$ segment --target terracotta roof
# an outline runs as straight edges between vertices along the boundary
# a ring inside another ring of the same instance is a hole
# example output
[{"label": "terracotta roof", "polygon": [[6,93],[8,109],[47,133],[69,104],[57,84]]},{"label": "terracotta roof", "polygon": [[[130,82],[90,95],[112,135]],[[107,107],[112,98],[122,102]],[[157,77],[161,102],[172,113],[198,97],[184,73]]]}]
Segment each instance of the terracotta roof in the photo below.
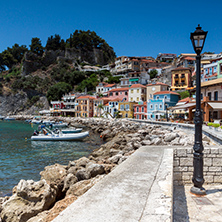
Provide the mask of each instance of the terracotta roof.
[{"label": "terracotta roof", "polygon": [[107,84],[103,87],[111,87],[117,85],[115,84]]},{"label": "terracotta roof", "polygon": [[188,60],[193,60],[193,61],[197,59],[190,57],[186,57],[183,59]]},{"label": "terracotta roof", "polygon": [[93,99],[93,100],[97,98],[90,96],[81,96],[77,98],[77,100],[82,99]]},{"label": "terracotta roof", "polygon": [[178,101],[178,103],[183,102],[189,102],[193,100],[193,98],[188,97],[186,98],[185,98],[181,100]]},{"label": "terracotta roof", "polygon": [[109,92],[123,91],[128,91],[129,90],[128,86],[127,88],[117,88],[109,90]]},{"label": "terracotta roof", "polygon": [[172,69],[172,71],[181,70],[190,70],[190,68],[180,67],[176,67],[178,68]]},{"label": "terracotta roof", "polygon": [[160,82],[156,82],[157,83],[153,84],[152,83],[145,86],[147,86],[160,85],[168,86],[170,85]]},{"label": "terracotta roof", "polygon": [[116,98],[110,99],[110,101],[119,101],[124,100],[118,97]]},{"label": "terracotta roof", "polygon": [[153,94],[154,95],[165,94],[169,94],[180,95],[180,94],[175,92],[169,91],[160,91]]},{"label": "terracotta roof", "polygon": [[132,88],[145,88],[147,87],[141,84],[134,84],[130,86],[130,90]]}]

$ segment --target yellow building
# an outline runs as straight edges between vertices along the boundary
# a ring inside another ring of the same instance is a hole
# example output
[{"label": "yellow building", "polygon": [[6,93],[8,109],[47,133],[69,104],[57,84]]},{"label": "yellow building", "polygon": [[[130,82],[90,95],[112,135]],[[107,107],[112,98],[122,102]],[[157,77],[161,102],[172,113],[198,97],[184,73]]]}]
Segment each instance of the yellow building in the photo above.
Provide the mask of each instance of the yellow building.
[{"label": "yellow building", "polygon": [[171,79],[172,77],[171,84],[171,90],[174,91],[179,90],[186,89],[186,88],[191,86],[191,73],[192,75],[191,69],[182,67],[178,67],[178,68],[172,70],[171,73]]},{"label": "yellow building", "polygon": [[81,96],[77,98],[76,101],[78,105],[76,106],[76,110],[75,117],[93,117],[93,102],[95,98],[96,97],[88,96]]},{"label": "yellow building", "polygon": [[133,118],[134,112],[133,105],[138,104],[135,102],[119,102],[119,104],[118,111],[120,112],[119,115],[124,118]]}]

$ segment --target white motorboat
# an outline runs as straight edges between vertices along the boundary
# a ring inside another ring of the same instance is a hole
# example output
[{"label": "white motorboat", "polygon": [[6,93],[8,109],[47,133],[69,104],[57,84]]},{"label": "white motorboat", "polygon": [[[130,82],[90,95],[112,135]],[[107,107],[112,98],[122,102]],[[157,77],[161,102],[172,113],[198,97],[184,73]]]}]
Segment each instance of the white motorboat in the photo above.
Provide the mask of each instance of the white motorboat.
[{"label": "white motorboat", "polygon": [[68,127],[68,123],[58,122],[56,122],[49,125],[52,126],[54,128],[59,128]]},{"label": "white motorboat", "polygon": [[64,134],[61,132],[60,132],[57,134],[53,132],[47,128],[43,127],[42,130],[42,132],[38,133],[38,131],[35,131],[32,137],[31,136],[31,140],[38,141],[68,141],[81,140],[90,135],[88,131],[79,133],[65,134]]},{"label": "white motorboat", "polygon": [[61,132],[65,134],[76,133],[80,133],[82,130],[82,128],[66,128],[68,129],[64,129],[60,130],[63,131]]},{"label": "white motorboat", "polygon": [[15,118],[14,117],[7,116],[7,117],[3,119],[5,120],[15,120]]},{"label": "white motorboat", "polygon": [[50,125],[55,123],[55,121],[51,120],[43,120],[42,123],[43,124],[47,125],[45,126],[50,126]]},{"label": "white motorboat", "polygon": [[36,116],[37,117],[34,117],[31,121],[31,123],[37,124],[41,124],[42,123],[42,119],[41,118]]}]

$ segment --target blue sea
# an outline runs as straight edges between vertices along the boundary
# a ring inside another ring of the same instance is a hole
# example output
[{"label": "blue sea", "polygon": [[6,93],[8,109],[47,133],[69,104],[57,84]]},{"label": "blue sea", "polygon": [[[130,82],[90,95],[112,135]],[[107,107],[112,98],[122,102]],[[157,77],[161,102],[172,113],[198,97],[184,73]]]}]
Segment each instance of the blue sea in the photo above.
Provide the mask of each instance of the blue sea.
[{"label": "blue sea", "polygon": [[45,141],[31,141],[30,139],[34,131],[37,127],[36,125],[32,126],[28,123],[20,121],[0,121],[0,196],[11,195],[13,187],[22,179],[28,180],[31,179],[35,181],[40,180],[40,171],[43,171],[45,166],[52,165],[56,163],[64,165],[68,165],[68,162],[90,154],[93,150],[99,147],[103,142],[98,135],[90,133],[90,136],[82,141],[57,142]]}]

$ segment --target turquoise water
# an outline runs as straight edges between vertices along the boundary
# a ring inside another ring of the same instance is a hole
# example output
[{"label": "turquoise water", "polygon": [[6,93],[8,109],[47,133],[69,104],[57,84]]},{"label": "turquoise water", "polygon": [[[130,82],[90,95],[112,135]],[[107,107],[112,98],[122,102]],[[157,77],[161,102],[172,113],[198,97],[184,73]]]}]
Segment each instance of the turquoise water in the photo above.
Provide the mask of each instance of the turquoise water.
[{"label": "turquoise water", "polygon": [[98,135],[90,133],[90,136],[82,141],[59,142],[41,141],[31,141],[30,138],[37,127],[35,124],[32,129],[31,124],[19,121],[0,121],[0,196],[11,195],[12,189],[21,179],[38,181],[40,178],[40,171],[44,170],[44,166],[52,165],[56,163],[67,165],[70,160],[75,160],[83,156],[88,156],[94,149],[99,147],[102,143],[102,142]]}]

